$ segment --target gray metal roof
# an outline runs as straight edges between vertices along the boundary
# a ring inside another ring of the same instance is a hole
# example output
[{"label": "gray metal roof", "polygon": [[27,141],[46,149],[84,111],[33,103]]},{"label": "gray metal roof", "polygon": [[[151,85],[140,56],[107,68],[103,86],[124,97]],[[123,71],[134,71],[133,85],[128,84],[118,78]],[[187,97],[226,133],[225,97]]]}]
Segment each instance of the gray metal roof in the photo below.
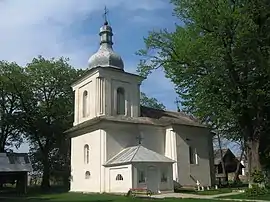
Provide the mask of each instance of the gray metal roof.
[{"label": "gray metal roof", "polygon": [[161,126],[182,125],[198,127],[207,129],[207,125],[203,125],[197,120],[193,117],[189,116],[182,112],[174,112],[162,110],[155,109],[147,107],[142,106],[140,107],[141,111],[141,117],[137,117],[117,116],[109,116],[105,115],[96,117],[87,121],[81,123],[65,131],[66,133],[70,133],[98,123],[102,121],[109,121],[125,123],[142,124]]},{"label": "gray metal roof", "polygon": [[31,172],[32,170],[32,168],[31,163],[27,154],[25,153],[0,153],[0,172],[23,172],[21,171]]},{"label": "gray metal roof", "polygon": [[89,68],[92,69],[97,67],[101,67],[114,68],[122,70],[124,69],[124,64],[122,59],[121,56],[114,52],[112,45],[113,45],[112,38],[113,34],[111,26],[110,27],[106,21],[103,26],[100,29],[100,33],[99,35],[101,36],[100,47],[98,51],[93,55],[89,58],[88,63]]},{"label": "gray metal roof", "polygon": [[139,146],[135,146],[126,148],[120,152],[104,164],[106,165],[104,166],[109,166],[123,164],[145,162],[167,163],[174,163],[175,161],[158,153],[146,148],[141,145],[137,145]]},{"label": "gray metal roof", "polygon": [[203,127],[207,127],[207,126],[203,124],[197,119],[194,116],[188,115],[185,113],[180,111],[178,112],[173,111],[161,110],[143,106],[141,106],[140,109],[141,113],[141,117],[146,117],[158,120],[163,123],[190,125],[191,126]]}]

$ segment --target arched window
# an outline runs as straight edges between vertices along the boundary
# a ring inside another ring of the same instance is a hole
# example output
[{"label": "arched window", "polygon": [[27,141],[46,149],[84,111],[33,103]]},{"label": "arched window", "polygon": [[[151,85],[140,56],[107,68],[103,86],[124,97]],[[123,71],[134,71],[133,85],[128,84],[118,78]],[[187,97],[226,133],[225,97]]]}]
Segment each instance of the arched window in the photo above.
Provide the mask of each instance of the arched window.
[{"label": "arched window", "polygon": [[123,178],[121,174],[117,174],[116,179],[116,181],[122,181],[123,179]]},{"label": "arched window", "polygon": [[84,163],[87,164],[89,163],[89,146],[87,143],[84,147]]},{"label": "arched window", "polygon": [[91,172],[87,171],[85,173],[85,179],[89,179],[90,177],[90,173]]},{"label": "arched window", "polygon": [[83,105],[82,103],[83,106],[82,108],[83,112],[82,110],[83,117],[86,117],[88,113],[88,93],[89,92],[85,91],[83,93]]},{"label": "arched window", "polygon": [[125,90],[123,88],[119,87],[117,90],[117,114],[120,115],[125,115]]}]

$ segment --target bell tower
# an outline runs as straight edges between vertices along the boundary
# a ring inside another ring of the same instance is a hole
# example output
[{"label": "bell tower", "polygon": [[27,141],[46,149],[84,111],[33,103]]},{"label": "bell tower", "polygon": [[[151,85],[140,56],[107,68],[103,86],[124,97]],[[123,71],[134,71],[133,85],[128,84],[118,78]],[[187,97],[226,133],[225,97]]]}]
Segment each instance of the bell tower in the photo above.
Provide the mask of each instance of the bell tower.
[{"label": "bell tower", "polygon": [[120,55],[117,54],[113,49],[113,31],[107,20],[107,11],[105,8],[105,19],[104,23],[100,29],[99,36],[100,34],[100,46],[97,52],[90,57],[88,61],[88,67],[84,75],[76,82],[72,86],[74,93],[75,91],[74,122],[74,126],[96,117],[101,116],[117,116],[138,117],[140,114],[140,88],[142,77],[124,71],[124,63]]}]

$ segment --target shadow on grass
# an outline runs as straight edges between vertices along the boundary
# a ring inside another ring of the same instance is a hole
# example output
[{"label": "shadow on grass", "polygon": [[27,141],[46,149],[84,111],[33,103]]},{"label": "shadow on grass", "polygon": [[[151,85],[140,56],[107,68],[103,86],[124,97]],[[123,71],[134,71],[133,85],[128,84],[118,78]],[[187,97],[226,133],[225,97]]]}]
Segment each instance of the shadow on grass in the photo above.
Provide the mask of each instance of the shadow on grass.
[{"label": "shadow on grass", "polygon": [[68,193],[68,189],[62,187],[52,186],[54,187],[50,187],[50,189],[46,190],[47,191],[41,189],[40,187],[29,187],[26,194],[18,192],[17,190],[13,188],[5,189],[1,190],[0,193],[1,202],[2,202],[2,199],[13,201],[13,200],[15,201],[19,199],[17,198],[21,199],[22,202],[27,201],[33,201],[38,200],[34,198],[36,197],[37,198],[40,200],[50,200],[45,198],[43,199],[38,198],[40,195],[48,195],[57,194]]},{"label": "shadow on grass", "polygon": [[92,200],[86,199],[80,200],[82,199],[76,200],[77,199],[71,200],[64,199],[52,198],[38,198],[34,197],[32,198],[22,198],[24,199],[18,198],[0,198],[1,202],[67,202],[65,201],[72,202],[114,202],[114,200],[94,200],[96,199]]}]

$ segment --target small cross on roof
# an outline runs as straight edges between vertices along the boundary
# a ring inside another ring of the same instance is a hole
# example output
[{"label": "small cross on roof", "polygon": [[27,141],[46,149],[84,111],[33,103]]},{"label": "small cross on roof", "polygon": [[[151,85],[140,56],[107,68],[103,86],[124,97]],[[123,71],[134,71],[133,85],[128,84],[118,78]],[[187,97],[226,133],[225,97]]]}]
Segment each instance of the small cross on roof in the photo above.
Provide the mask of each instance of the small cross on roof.
[{"label": "small cross on roof", "polygon": [[140,135],[135,138],[138,140],[138,141],[139,146],[142,142],[143,138],[142,139],[141,135]]},{"label": "small cross on roof", "polygon": [[109,11],[105,5],[104,11],[103,18],[104,16],[105,24],[108,24],[107,17],[107,16],[109,12]]}]

